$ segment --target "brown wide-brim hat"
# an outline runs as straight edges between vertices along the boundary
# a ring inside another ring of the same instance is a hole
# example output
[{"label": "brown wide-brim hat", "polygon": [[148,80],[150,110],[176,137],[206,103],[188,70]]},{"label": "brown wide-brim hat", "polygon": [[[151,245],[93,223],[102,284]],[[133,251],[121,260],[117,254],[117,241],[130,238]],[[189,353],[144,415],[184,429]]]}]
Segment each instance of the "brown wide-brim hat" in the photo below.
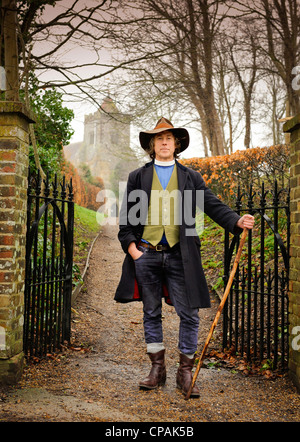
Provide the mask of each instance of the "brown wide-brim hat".
[{"label": "brown wide-brim hat", "polygon": [[139,137],[141,146],[145,151],[149,150],[149,143],[151,139],[154,135],[167,130],[172,131],[175,137],[180,141],[181,147],[180,152],[182,152],[188,147],[189,143],[189,135],[188,131],[184,128],[175,128],[170,121],[163,117],[158,120],[158,121],[154,129],[149,131],[144,131],[140,132]]}]

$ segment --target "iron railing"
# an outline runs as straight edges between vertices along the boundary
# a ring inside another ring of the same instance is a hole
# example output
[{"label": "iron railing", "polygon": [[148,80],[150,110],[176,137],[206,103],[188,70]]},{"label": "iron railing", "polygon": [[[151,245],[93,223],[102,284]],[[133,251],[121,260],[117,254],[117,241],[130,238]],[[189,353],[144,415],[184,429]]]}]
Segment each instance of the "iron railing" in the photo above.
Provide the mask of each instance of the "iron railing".
[{"label": "iron railing", "polygon": [[62,342],[70,340],[71,326],[71,304],[72,282],[74,209],[72,181],[66,186],[65,177],[59,185],[56,174],[53,182],[50,183],[48,176],[42,183],[39,173],[34,177],[29,170],[27,201],[26,269],[25,279],[24,344],[24,354],[29,357],[35,356],[40,357],[56,350]]},{"label": "iron railing", "polygon": [[[289,189],[279,189],[276,180],[271,189],[266,190],[263,183],[256,193],[251,186],[249,192],[241,193],[240,187],[238,190],[235,209],[239,214],[250,213],[254,215],[256,219],[255,228],[248,233],[248,245],[243,254],[246,258],[239,265],[228,300],[224,308],[223,323],[223,348],[234,347],[235,353],[245,356],[247,360],[267,360],[271,367],[285,369],[287,365],[288,355],[288,299],[289,263],[290,223]],[[239,240],[236,235],[230,243],[229,233],[225,232],[224,275],[225,284],[229,276],[231,259],[235,249],[238,245]]]}]

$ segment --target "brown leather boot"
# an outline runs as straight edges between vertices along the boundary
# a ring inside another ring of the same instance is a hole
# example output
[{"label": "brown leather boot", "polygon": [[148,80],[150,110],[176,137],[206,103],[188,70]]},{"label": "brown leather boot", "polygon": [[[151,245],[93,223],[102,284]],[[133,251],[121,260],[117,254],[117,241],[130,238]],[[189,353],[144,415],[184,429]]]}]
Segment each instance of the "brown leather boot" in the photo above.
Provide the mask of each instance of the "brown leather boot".
[{"label": "brown leather boot", "polygon": [[165,383],[166,379],[166,370],[164,357],[165,353],[165,350],[162,350],[156,353],[148,353],[149,356],[152,363],[152,366],[149,375],[139,383],[139,387],[143,389],[154,389],[161,385]]},{"label": "brown leather boot", "polygon": [[[180,365],[177,372],[177,376],[176,380],[177,384],[177,388],[181,389],[184,394],[186,395],[191,385],[193,376],[192,375],[192,369],[194,364],[195,356],[191,359],[181,353],[180,356]],[[194,385],[190,397],[198,397],[200,396],[200,392],[196,385]]]}]

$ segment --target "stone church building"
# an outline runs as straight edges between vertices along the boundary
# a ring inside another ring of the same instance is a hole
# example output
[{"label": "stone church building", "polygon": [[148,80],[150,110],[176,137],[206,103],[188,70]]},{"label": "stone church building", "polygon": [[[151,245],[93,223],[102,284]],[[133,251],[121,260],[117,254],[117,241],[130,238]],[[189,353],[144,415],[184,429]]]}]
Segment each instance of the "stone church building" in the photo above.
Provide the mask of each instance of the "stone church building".
[{"label": "stone church building", "polygon": [[127,181],[128,173],[138,167],[138,160],[135,156],[134,152],[130,147],[130,116],[120,112],[111,98],[107,97],[96,112],[85,116],[84,121],[84,138],[82,142],[72,143],[64,147],[64,154],[67,160],[71,162],[77,169],[81,173],[83,169],[88,167],[93,177],[99,177],[103,180],[105,188],[113,191],[117,194],[119,186],[119,181]]}]

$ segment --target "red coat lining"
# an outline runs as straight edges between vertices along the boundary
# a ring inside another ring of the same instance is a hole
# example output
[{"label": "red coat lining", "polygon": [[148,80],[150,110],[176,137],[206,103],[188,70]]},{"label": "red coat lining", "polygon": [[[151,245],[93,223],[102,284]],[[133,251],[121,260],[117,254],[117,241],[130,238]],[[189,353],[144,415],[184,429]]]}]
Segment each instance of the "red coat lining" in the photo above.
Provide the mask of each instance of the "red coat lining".
[{"label": "red coat lining", "polygon": [[[134,288],[133,299],[136,300],[140,300],[141,298],[139,292],[138,285],[136,280],[135,278],[134,284]],[[172,305],[169,294],[167,288],[165,284],[163,284],[163,295],[167,304]]]}]

